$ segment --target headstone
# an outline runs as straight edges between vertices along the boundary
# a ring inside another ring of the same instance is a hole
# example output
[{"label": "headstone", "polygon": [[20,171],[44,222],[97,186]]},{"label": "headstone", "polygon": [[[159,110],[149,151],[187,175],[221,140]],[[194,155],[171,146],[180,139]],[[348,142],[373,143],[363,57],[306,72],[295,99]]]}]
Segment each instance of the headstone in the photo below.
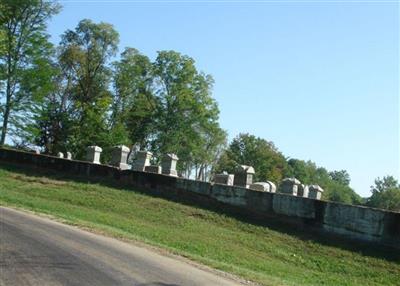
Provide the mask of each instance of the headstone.
[{"label": "headstone", "polygon": [[319,185],[310,185],[309,188],[309,192],[308,197],[312,199],[315,199],[320,200],[324,191]]},{"label": "headstone", "polygon": [[221,184],[229,185],[233,185],[234,180],[234,176],[233,174],[229,174],[225,172],[221,173],[223,174],[216,174],[214,177],[214,183]]},{"label": "headstone", "polygon": [[283,179],[280,185],[279,190],[282,194],[283,193],[294,195],[296,196],[298,192],[298,187],[301,183],[300,181],[295,178],[286,178],[284,179]]},{"label": "headstone", "polygon": [[234,175],[234,185],[248,188],[252,183],[253,181],[253,177],[255,173],[254,168],[250,166],[242,165],[241,165],[237,167],[237,168]]},{"label": "headstone", "polygon": [[275,193],[276,191],[276,186],[273,182],[269,181],[266,182],[270,185],[270,191],[268,192]]},{"label": "headstone", "polygon": [[251,189],[257,191],[266,192],[270,192],[270,184],[266,182],[257,182],[252,184],[248,187]]},{"label": "headstone", "polygon": [[58,158],[64,158],[64,154],[62,152],[58,152],[57,155]]},{"label": "headstone", "polygon": [[71,160],[72,160],[72,156],[71,152],[66,152],[66,159]]},{"label": "headstone", "polygon": [[146,166],[145,168],[145,172],[160,174],[161,174],[162,170],[161,166],[155,165],[149,165],[151,166]]},{"label": "headstone", "polygon": [[129,168],[129,164],[128,166],[127,161],[130,150],[127,146],[121,145],[119,146],[115,146],[112,151],[112,156],[110,164],[119,168],[122,170],[130,169]]},{"label": "headstone", "polygon": [[307,198],[309,195],[309,187],[307,185],[301,184],[299,185],[298,186],[298,191],[297,196],[302,197],[303,197]]},{"label": "headstone", "polygon": [[100,164],[100,157],[102,150],[102,148],[98,146],[89,146],[88,148],[87,146],[87,150],[86,159],[87,161],[96,164]]},{"label": "headstone", "polygon": [[165,154],[162,159],[161,164],[162,170],[162,174],[164,174],[172,176],[178,176],[176,169],[177,162],[179,159],[176,154],[168,153],[170,154]]},{"label": "headstone", "polygon": [[148,166],[150,166],[150,161],[153,154],[153,153],[146,151],[137,151],[136,155],[136,159],[133,164],[132,169],[136,171],[145,171],[145,167]]}]

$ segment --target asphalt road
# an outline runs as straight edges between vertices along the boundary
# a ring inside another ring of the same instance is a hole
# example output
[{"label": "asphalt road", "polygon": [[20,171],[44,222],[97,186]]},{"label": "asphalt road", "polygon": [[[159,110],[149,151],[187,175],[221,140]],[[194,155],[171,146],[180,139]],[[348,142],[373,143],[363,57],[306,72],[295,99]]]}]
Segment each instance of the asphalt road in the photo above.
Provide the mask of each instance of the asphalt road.
[{"label": "asphalt road", "polygon": [[218,275],[208,270],[202,269],[175,257],[162,255],[153,250],[88,232],[41,217],[7,208],[0,207],[0,285],[13,286],[36,285],[40,286],[53,285],[93,285],[97,286],[108,285],[139,285],[143,286],[152,285],[164,286],[181,285],[242,285],[235,281]]}]

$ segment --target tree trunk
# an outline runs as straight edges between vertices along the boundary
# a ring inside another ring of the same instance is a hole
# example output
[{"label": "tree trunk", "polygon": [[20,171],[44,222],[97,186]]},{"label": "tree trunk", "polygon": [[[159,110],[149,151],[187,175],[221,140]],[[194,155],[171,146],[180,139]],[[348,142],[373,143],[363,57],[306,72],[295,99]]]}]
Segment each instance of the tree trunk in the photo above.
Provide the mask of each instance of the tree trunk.
[{"label": "tree trunk", "polygon": [[3,117],[3,122],[0,141],[0,146],[3,146],[5,142],[9,118],[10,113],[11,97],[11,90],[9,80],[8,78],[7,83],[6,94],[6,98],[5,111]]}]

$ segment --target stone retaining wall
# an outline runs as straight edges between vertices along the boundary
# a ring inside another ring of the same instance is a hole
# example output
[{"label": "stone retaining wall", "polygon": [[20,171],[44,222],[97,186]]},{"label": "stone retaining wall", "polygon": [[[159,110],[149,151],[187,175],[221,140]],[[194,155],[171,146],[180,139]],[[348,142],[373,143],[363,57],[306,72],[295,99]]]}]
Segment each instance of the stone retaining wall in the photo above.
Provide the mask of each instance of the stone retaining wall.
[{"label": "stone retaining wall", "polygon": [[74,175],[86,176],[92,179],[99,178],[118,181],[170,197],[179,196],[184,196],[193,200],[200,200],[208,202],[218,202],[232,207],[241,212],[245,211],[248,215],[262,215],[263,217],[300,223],[323,232],[332,233],[356,239],[364,240],[392,246],[400,250],[400,213],[387,211],[365,207],[317,200],[278,193],[259,192],[241,187],[210,183],[180,178],[166,175],[129,170],[121,170],[115,167],[85,162],[26,152],[0,148],[0,163],[5,162],[42,168]]}]

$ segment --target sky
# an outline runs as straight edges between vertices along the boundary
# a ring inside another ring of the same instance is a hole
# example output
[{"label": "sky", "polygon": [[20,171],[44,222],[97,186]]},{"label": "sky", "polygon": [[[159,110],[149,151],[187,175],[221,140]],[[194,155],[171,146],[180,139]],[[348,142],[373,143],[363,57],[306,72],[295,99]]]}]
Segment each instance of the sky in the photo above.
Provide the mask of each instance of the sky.
[{"label": "sky", "polygon": [[58,44],[62,33],[75,27],[83,18],[111,23],[120,34],[120,53],[126,47],[134,47],[154,60],[159,50],[174,50],[194,58],[198,69],[213,76],[215,83],[212,94],[219,104],[221,128],[227,130],[230,140],[240,133],[249,133],[273,142],[284,155],[293,158],[312,161],[330,170],[347,170],[351,177],[351,185],[361,196],[368,196],[375,178],[391,174],[400,180],[399,123],[399,1],[229,1],[219,0],[209,1],[80,1],[59,1],[63,6],[63,11],[52,19],[48,27],[52,42]]}]

